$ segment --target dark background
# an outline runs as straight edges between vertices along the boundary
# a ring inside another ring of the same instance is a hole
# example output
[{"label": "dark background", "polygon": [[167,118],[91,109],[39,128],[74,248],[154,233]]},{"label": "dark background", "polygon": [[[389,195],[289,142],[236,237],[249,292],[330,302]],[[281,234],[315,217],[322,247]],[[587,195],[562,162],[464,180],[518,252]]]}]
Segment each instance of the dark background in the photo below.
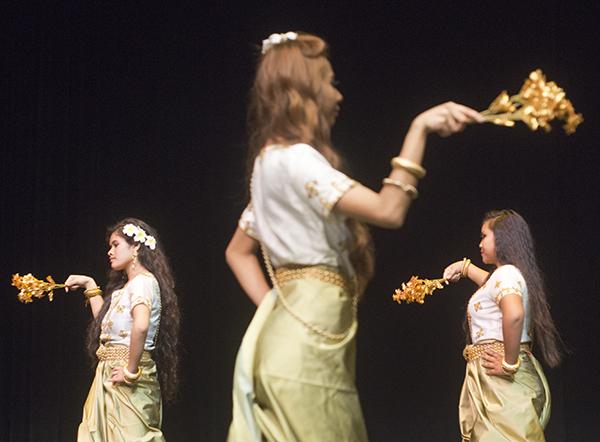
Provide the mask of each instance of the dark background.
[{"label": "dark background", "polygon": [[176,273],[183,316],[183,382],[179,402],[165,408],[163,429],[169,441],[224,441],[231,411],[231,381],[236,350],[255,309],[236,284],[224,261],[224,249],[244,205],[245,105],[260,42],[273,31],[304,30],[320,34],[330,43],[332,60],[344,99],[333,139],[352,167],[352,177],[375,189],[389,172],[389,159],[397,153],[412,117],[428,107],[451,99],[483,110],[503,88],[515,94],[530,71],[539,67],[563,88],[587,121],[569,138],[558,126],[550,133],[532,132],[521,123],[512,129],[483,124],[448,139],[431,136],[425,161],[429,176],[418,186],[422,196],[412,205],[406,224],[398,231],[373,230],[377,249],[377,273],[360,308],[357,381],[372,441],[449,441],[458,440],[457,403],[464,370],[462,322],[465,304],[474,287],[466,281],[435,294],[424,306],[398,305],[390,300],[394,289],[413,274],[436,278],[448,263],[468,255],[478,264],[479,226],[484,211],[494,208],[514,207],[531,223],[546,278],[554,318],[571,352],[559,369],[546,370],[553,394],[552,418],[546,432],[548,441],[590,441],[600,434],[599,380],[598,219],[598,110],[600,106],[597,74],[599,5],[554,1],[544,2],[460,3],[412,2],[299,2],[190,3],[155,6],[150,2],[45,2],[41,4],[7,3],[3,14],[1,198],[0,441],[73,441],[93,373],[84,351],[84,331],[90,315],[80,294],[57,293],[54,301],[20,305],[9,279],[12,273],[50,274],[63,281],[70,273],[92,274],[102,286],[107,269],[105,227],[128,215],[142,218],[158,229]]}]

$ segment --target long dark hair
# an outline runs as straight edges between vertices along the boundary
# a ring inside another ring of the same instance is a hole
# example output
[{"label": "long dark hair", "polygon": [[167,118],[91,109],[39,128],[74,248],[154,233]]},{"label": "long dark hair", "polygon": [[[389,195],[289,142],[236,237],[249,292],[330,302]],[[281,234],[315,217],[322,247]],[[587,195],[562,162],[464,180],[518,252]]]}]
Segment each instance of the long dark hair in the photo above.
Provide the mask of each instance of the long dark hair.
[{"label": "long dark hair", "polygon": [[494,232],[496,257],[500,265],[511,264],[519,269],[525,280],[527,287],[529,299],[529,308],[531,316],[532,337],[535,344],[539,346],[542,357],[549,366],[554,367],[560,363],[562,357],[561,350],[562,342],[551,316],[546,294],[543,278],[536,259],[534,243],[528,224],[520,214],[513,210],[495,210],[485,214],[483,222],[487,222],[490,229]]},{"label": "long dark hair", "polygon": [[[153,358],[156,362],[162,397],[165,401],[170,402],[175,399],[178,385],[180,313],[177,296],[174,289],[175,284],[173,275],[161,241],[156,231],[146,223],[136,218],[125,218],[107,229],[107,242],[113,233],[117,234],[130,244],[135,244],[133,238],[123,234],[123,227],[128,224],[134,224],[156,239],[156,248],[152,250],[142,244],[137,253],[137,258],[140,264],[153,274],[159,284],[161,300],[161,306],[160,327],[153,352]],[[92,319],[88,328],[86,343],[88,352],[94,363],[97,362],[96,351],[99,346],[100,328],[103,319],[110,306],[111,297],[113,292],[123,287],[127,281],[126,271],[118,271],[110,269],[104,294],[104,303],[97,317]]]},{"label": "long dark hair", "polygon": [[[318,36],[305,33],[298,33],[297,39],[278,44],[270,48],[259,60],[253,85],[250,92],[248,114],[249,148],[247,160],[247,179],[249,185],[255,159],[269,139],[291,144],[301,142],[309,144],[317,150],[338,170],[344,170],[343,159],[333,146],[330,135],[331,128],[330,116],[325,115],[321,91],[323,83],[321,72],[327,62],[327,43]],[[349,255],[358,278],[359,293],[363,292],[374,271],[374,254],[371,236],[367,226],[350,217],[346,222],[352,237],[349,242]]]}]

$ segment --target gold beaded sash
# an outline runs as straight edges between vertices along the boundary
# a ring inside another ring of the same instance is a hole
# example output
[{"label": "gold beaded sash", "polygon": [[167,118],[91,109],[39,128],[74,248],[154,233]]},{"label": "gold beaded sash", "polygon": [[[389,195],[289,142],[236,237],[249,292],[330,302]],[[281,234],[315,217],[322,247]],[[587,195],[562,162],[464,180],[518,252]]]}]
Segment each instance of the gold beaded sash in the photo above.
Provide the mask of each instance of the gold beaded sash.
[{"label": "gold beaded sash", "polygon": [[[473,344],[466,345],[463,351],[463,356],[466,361],[472,361],[482,357],[487,350],[504,355],[504,346],[503,342],[497,341],[493,341],[484,343],[472,345]],[[521,343],[520,346],[520,350],[522,351],[531,352],[531,345],[528,343]]]},{"label": "gold beaded sash", "polygon": [[[325,338],[335,341],[342,341],[347,337],[355,326],[357,319],[358,292],[355,288],[356,284],[352,284],[353,289],[345,288],[349,286],[346,279],[340,274],[326,266],[314,266],[282,267],[278,269],[279,277],[273,267],[265,246],[260,243],[262,253],[266,268],[274,288],[281,303],[288,313],[310,331]],[[295,312],[287,302],[280,288],[280,284],[286,282],[296,279],[308,278],[309,277],[336,285],[342,288],[352,295],[352,310],[353,318],[352,323],[343,333],[333,333],[323,329],[318,326],[307,321]]]},{"label": "gold beaded sash", "polygon": [[[101,343],[96,352],[96,355],[100,361],[115,360],[128,361],[129,357],[129,347],[124,345],[112,345],[106,346]],[[151,356],[150,352],[144,350],[142,354],[141,360],[150,360]]]},{"label": "gold beaded sash", "polygon": [[312,266],[285,266],[275,269],[275,277],[278,283],[282,285],[290,281],[295,280],[309,278],[320,280],[320,281],[338,286],[348,293],[352,293],[352,284],[341,274],[334,268],[323,265],[316,265]]}]

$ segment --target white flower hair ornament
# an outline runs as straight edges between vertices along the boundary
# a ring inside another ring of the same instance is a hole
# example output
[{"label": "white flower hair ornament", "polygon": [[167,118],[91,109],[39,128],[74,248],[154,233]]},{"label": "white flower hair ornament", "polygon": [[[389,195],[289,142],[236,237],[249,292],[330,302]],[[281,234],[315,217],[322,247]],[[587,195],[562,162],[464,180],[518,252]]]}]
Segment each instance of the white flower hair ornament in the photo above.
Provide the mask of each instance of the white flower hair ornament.
[{"label": "white flower hair ornament", "polygon": [[156,246],[156,240],[153,236],[149,235],[140,227],[133,224],[128,224],[123,227],[122,232],[126,235],[133,238],[134,241],[145,245],[152,250],[155,250]]},{"label": "white flower hair ornament", "polygon": [[262,41],[262,54],[264,54],[270,49],[274,46],[288,41],[293,41],[298,38],[298,34],[292,31],[285,33],[275,33],[271,34],[268,38]]}]

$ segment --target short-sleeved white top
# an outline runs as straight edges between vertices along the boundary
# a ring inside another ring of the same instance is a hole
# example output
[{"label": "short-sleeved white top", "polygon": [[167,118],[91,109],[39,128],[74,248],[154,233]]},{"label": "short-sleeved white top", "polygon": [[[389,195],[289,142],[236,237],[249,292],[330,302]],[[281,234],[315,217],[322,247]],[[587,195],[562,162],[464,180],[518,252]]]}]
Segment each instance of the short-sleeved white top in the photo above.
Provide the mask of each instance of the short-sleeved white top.
[{"label": "short-sleeved white top", "polygon": [[349,275],[353,275],[354,271],[349,259],[347,247],[349,232],[345,224],[346,217],[331,210],[344,193],[354,186],[356,182],[332,166],[323,155],[310,145],[301,143],[288,146],[274,145],[266,147],[256,159],[254,164],[251,189],[252,200],[243,213],[239,222],[240,228],[252,237],[262,242],[268,250],[274,267],[292,264],[307,265],[324,264],[340,268]]},{"label": "short-sleeved white top", "polygon": [[111,296],[111,304],[102,321],[100,340],[104,345],[123,345],[130,346],[130,338],[133,319],[132,314],[133,308],[140,304],[146,305],[150,311],[150,323],[143,350],[152,351],[155,347],[155,341],[158,331],[161,309],[161,301],[159,283],[152,274],[138,274],[122,288],[114,291]]},{"label": "short-sleeved white top", "polygon": [[468,304],[468,316],[471,339],[474,344],[486,340],[494,340],[503,341],[502,318],[502,313],[499,305],[502,298],[509,294],[515,294],[522,297],[524,309],[524,322],[521,337],[521,342],[530,342],[531,338],[528,332],[530,325],[530,315],[528,307],[528,293],[525,281],[520,271],[514,265],[504,265],[499,267],[491,274],[489,278],[472,296]]}]

